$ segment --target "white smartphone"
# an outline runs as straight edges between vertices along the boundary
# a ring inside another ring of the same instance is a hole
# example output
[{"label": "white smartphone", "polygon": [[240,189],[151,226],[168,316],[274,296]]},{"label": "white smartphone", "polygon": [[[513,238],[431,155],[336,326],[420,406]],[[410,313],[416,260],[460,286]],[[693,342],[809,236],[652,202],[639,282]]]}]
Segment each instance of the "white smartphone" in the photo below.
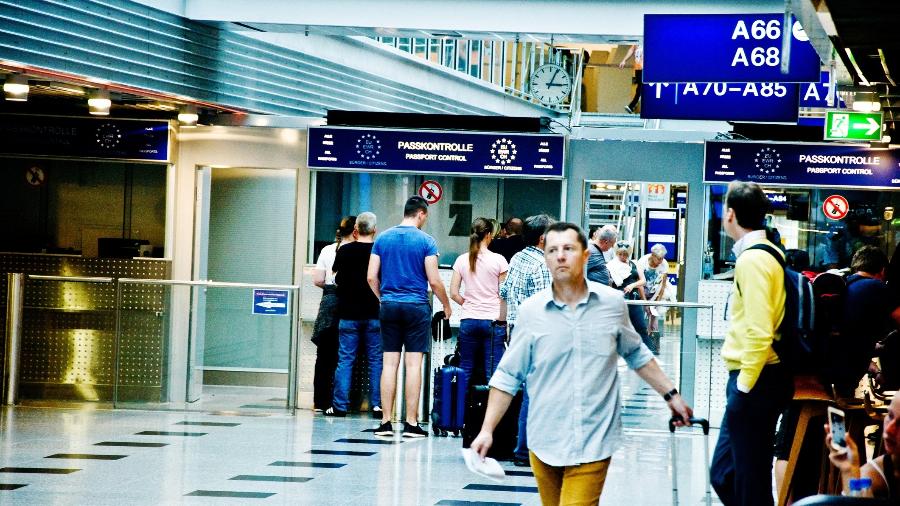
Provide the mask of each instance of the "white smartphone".
[{"label": "white smartphone", "polygon": [[828,407],[827,411],[829,424],[832,436],[832,447],[836,450],[844,450],[847,448],[846,437],[845,414],[842,410],[832,407]]}]

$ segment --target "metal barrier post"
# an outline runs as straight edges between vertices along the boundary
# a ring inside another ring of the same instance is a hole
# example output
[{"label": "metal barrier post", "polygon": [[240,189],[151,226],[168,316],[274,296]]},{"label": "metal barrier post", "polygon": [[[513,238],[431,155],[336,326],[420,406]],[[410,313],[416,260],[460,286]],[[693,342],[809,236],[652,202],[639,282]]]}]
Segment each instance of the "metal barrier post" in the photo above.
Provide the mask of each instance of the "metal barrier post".
[{"label": "metal barrier post", "polygon": [[16,401],[20,346],[22,333],[22,320],[24,300],[24,289],[25,277],[24,273],[8,273],[7,314],[6,339],[6,361],[4,369],[3,405],[14,405]]}]

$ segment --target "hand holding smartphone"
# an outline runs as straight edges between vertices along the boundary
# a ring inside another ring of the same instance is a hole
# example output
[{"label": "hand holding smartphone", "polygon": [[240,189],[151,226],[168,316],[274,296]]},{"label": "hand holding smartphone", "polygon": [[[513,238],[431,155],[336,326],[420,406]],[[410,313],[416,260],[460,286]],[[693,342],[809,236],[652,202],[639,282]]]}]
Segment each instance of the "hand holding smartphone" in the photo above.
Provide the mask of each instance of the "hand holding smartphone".
[{"label": "hand holding smartphone", "polygon": [[827,410],[829,425],[832,437],[832,446],[835,450],[844,451],[847,449],[846,433],[845,418],[845,414],[842,410],[829,406]]}]

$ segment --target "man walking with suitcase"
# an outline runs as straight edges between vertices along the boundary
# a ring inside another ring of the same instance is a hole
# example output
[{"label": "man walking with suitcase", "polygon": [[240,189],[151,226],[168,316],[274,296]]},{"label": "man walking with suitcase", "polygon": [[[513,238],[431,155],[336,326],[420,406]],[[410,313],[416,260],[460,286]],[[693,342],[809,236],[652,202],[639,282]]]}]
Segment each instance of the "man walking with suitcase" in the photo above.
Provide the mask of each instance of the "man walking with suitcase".
[{"label": "man walking with suitcase", "polygon": [[383,436],[393,435],[391,420],[401,352],[405,349],[405,387],[406,419],[403,424],[403,437],[412,438],[427,437],[427,432],[418,427],[418,414],[423,354],[430,349],[431,308],[428,298],[428,286],[443,304],[446,319],[451,317],[451,307],[438,268],[438,253],[435,239],[421,230],[428,217],[428,205],[424,198],[415,195],[406,201],[402,223],[385,231],[375,241],[369,262],[367,280],[370,287],[380,301],[380,322],[384,356],[381,383],[381,398],[383,405],[382,423],[374,433]]},{"label": "man walking with suitcase", "polygon": [[560,222],[550,226],[545,235],[544,256],[552,277],[551,286],[528,299],[521,305],[510,345],[491,380],[487,413],[480,433],[471,446],[483,459],[493,442],[493,431],[524,379],[530,400],[528,421],[530,460],[543,504],[598,504],[611,458],[619,443],[621,428],[617,360],[619,355],[667,401],[672,413],[687,421],[693,413],[668,379],[631,325],[624,300],[617,290],[586,280],[585,268],[589,255],[587,239],[576,224]]},{"label": "man walking with suitcase", "polygon": [[751,247],[760,243],[778,249],[766,237],[764,221],[770,204],[762,189],[753,183],[735,181],[730,184],[725,199],[725,211],[722,219],[724,232],[735,241],[734,252],[737,259],[734,271],[734,288],[730,302],[730,324],[721,352],[729,373],[726,408],[710,470],[712,485],[725,506],[765,506],[773,504],[772,484],[773,444],[776,420],[792,398],[793,390],[792,376],[780,362],[772,347],[785,312],[784,270],[777,259],[767,251]]}]

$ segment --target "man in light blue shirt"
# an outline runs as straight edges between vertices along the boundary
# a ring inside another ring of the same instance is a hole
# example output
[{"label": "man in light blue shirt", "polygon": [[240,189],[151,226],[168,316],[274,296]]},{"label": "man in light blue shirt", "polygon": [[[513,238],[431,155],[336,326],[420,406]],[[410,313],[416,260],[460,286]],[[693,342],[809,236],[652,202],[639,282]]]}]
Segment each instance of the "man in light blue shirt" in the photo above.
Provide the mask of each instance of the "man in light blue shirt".
[{"label": "man in light blue shirt", "polygon": [[633,328],[621,292],[586,280],[584,272],[589,253],[586,238],[577,225],[561,222],[550,226],[545,236],[545,259],[552,276],[551,287],[536,294],[522,303],[511,343],[490,382],[491,387],[486,416],[480,433],[470,446],[484,458],[493,441],[493,431],[523,381],[530,399],[527,425],[530,459],[543,504],[598,504],[611,457],[618,445],[621,431],[621,412],[616,358],[621,355],[631,368],[667,400],[673,414],[688,420],[692,413]]}]

